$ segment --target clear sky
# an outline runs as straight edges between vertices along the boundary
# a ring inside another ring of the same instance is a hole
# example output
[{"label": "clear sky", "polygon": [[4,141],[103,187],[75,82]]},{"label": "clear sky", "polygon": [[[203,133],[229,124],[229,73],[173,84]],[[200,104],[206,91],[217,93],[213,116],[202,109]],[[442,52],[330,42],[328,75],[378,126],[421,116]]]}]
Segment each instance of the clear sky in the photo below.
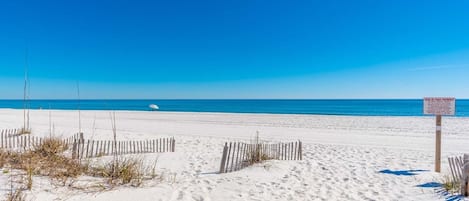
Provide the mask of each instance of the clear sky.
[{"label": "clear sky", "polygon": [[148,1],[128,0],[32,1],[16,0],[0,2],[0,99],[22,98],[25,57],[27,51],[30,72],[31,98],[76,98],[76,83],[79,79],[82,98],[420,98],[424,96],[454,96],[460,98],[469,98],[469,0],[438,1],[398,0],[390,1],[366,0],[343,1],[327,0],[288,1],[262,0],[192,0]]}]

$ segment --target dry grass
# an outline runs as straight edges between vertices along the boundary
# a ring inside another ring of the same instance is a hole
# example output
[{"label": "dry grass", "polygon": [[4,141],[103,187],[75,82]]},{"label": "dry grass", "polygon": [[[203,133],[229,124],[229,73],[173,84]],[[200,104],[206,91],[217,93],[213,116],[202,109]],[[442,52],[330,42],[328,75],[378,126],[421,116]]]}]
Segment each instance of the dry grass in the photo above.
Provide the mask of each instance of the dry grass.
[{"label": "dry grass", "polygon": [[24,170],[27,174],[27,187],[29,190],[32,186],[32,179],[33,175],[37,175],[48,176],[52,178],[63,182],[64,184],[70,178],[74,178],[82,174],[86,169],[76,161],[64,156],[63,153],[68,147],[58,138],[45,138],[41,144],[36,146],[31,150],[26,151],[22,153],[16,152],[8,152],[0,151],[0,168],[7,164],[14,169]]},{"label": "dry grass", "polygon": [[262,152],[262,143],[260,142],[259,133],[258,131],[254,140],[251,140],[252,143],[250,144],[254,144],[255,147],[253,149],[249,149],[247,153],[248,157],[248,161],[247,162],[251,165],[257,163],[261,163],[264,161],[272,159],[266,154]]},{"label": "dry grass", "polygon": [[144,178],[145,172],[146,172],[143,164],[143,160],[139,159],[131,158],[118,158],[120,159],[110,161],[102,166],[90,168],[91,169],[87,172],[91,175],[101,177],[108,179],[108,183],[112,186],[130,184],[133,186],[140,186]]},{"label": "dry grass", "polygon": [[[157,177],[156,170],[156,161],[152,166],[148,167],[144,166],[143,160],[134,158],[118,158],[110,161],[101,166],[95,167],[91,166],[89,161],[85,162],[66,156],[64,153],[68,148],[64,141],[59,138],[52,137],[44,139],[40,145],[34,146],[31,150],[27,150],[23,152],[15,152],[0,150],[0,168],[9,167],[3,171],[16,169],[22,171],[24,176],[22,184],[24,184],[23,190],[27,189],[31,190],[33,186],[33,177],[37,175],[49,177],[54,183],[63,186],[67,185],[71,186],[78,177],[82,175],[87,175],[102,178],[109,186],[113,187],[121,185],[128,185],[136,187],[141,186],[142,182],[147,179],[153,179]],[[23,200],[24,198],[20,192],[16,192],[11,195],[9,200]]]},{"label": "dry grass", "polygon": [[264,161],[272,159],[266,154],[262,153],[260,147],[259,149],[260,144],[258,147],[248,151],[247,156],[248,154],[248,159],[247,159],[249,164],[262,163]]},{"label": "dry grass", "polygon": [[6,201],[24,201],[26,200],[26,196],[23,194],[21,189],[18,189],[13,192],[7,194],[7,196]]},{"label": "dry grass", "polygon": [[51,137],[49,138],[45,138],[42,142],[42,143],[37,146],[34,147],[33,152],[40,155],[44,157],[52,156],[61,154],[68,149],[68,145],[67,145],[59,138]]}]

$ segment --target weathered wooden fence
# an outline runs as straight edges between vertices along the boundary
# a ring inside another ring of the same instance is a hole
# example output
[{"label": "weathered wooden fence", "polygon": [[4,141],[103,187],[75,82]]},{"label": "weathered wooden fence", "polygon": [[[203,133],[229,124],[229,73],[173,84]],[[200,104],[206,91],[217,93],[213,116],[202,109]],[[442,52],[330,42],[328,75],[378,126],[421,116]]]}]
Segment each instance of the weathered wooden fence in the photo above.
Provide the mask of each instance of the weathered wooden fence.
[{"label": "weathered wooden fence", "polygon": [[72,158],[77,158],[79,159],[113,155],[115,153],[118,155],[132,154],[147,153],[152,153],[175,152],[175,138],[165,138],[149,140],[131,141],[123,141],[103,140],[86,140],[82,138],[75,138],[72,147]]},{"label": "weathered wooden fence", "polygon": [[[149,140],[131,141],[119,141],[115,142],[111,140],[86,140],[83,135],[83,133],[79,133],[67,138],[62,139],[64,144],[68,145],[68,148],[72,155],[72,158],[79,159],[112,155],[114,152],[118,155],[146,153],[152,153],[175,152],[175,138],[165,138]],[[34,147],[39,145],[43,142],[45,138],[28,135],[18,135],[22,129],[11,129],[9,130],[3,130],[0,134],[0,148],[5,150],[14,151],[21,151],[34,148]]]},{"label": "weathered wooden fence", "polygon": [[453,180],[454,183],[460,182],[461,178],[462,178],[463,166],[463,156],[455,156],[453,157],[448,157],[448,161],[449,165]]},{"label": "weathered wooden fence", "polygon": [[25,150],[33,147],[34,146],[38,145],[42,142],[42,138],[34,136],[28,135],[9,135],[12,133],[1,133],[0,138],[0,148],[10,150]]},{"label": "weathered wooden fence", "polygon": [[23,132],[23,129],[22,129],[4,129],[0,131],[1,135],[3,136],[7,136],[7,137],[19,135],[25,132]]},{"label": "weathered wooden fence", "polygon": [[461,196],[462,195],[467,197],[469,194],[469,154],[465,154],[462,156],[449,157],[448,160],[450,168],[453,178],[453,183],[455,184],[459,183]]},{"label": "weathered wooden fence", "polygon": [[221,163],[220,168],[220,173],[224,173],[236,171],[258,162],[265,160],[302,160],[302,141],[297,141],[295,142],[286,143],[268,144],[266,143],[250,144],[239,142],[235,142],[225,143],[223,151]]},{"label": "weathered wooden fence", "polygon": [[69,145],[73,145],[74,142],[78,140],[79,141],[84,141],[84,134],[82,133],[77,133],[67,138],[65,138],[65,144]]}]

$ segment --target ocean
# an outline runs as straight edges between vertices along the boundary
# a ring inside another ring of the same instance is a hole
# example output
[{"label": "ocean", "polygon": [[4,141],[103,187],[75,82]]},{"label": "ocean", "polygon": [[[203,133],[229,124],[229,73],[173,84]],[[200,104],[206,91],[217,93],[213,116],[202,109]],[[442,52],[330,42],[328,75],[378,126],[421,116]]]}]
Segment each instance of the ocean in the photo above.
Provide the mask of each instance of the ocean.
[{"label": "ocean", "polygon": [[[233,113],[257,113],[280,114],[310,114],[333,115],[375,116],[423,116],[423,100],[417,99],[412,100],[408,99],[404,100],[377,100],[373,99],[367,100],[339,100],[335,99],[331,100],[234,100],[168,100],[163,100],[64,100],[30,100],[30,109],[55,109],[74,110],[79,107],[82,110],[120,110],[149,111],[149,104],[154,104],[159,105],[160,111],[183,112],[210,112]],[[469,117],[469,100],[456,100],[456,116],[465,117]],[[23,100],[0,100],[0,108],[6,108],[23,109]]]}]

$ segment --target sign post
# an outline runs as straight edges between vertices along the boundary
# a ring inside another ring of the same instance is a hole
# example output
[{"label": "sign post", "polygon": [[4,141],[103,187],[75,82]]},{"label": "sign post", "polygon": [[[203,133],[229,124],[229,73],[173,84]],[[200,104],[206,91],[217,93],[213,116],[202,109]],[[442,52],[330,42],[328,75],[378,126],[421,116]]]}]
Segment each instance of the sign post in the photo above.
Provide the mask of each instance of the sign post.
[{"label": "sign post", "polygon": [[425,97],[424,100],[424,114],[429,115],[436,115],[436,138],[435,143],[436,141],[435,156],[435,171],[440,173],[441,169],[441,143],[442,121],[442,115],[455,115],[455,98],[437,97]]},{"label": "sign post", "polygon": [[441,162],[441,124],[442,116],[440,115],[436,115],[436,139],[435,159],[435,172],[440,172],[441,168],[440,166]]}]

